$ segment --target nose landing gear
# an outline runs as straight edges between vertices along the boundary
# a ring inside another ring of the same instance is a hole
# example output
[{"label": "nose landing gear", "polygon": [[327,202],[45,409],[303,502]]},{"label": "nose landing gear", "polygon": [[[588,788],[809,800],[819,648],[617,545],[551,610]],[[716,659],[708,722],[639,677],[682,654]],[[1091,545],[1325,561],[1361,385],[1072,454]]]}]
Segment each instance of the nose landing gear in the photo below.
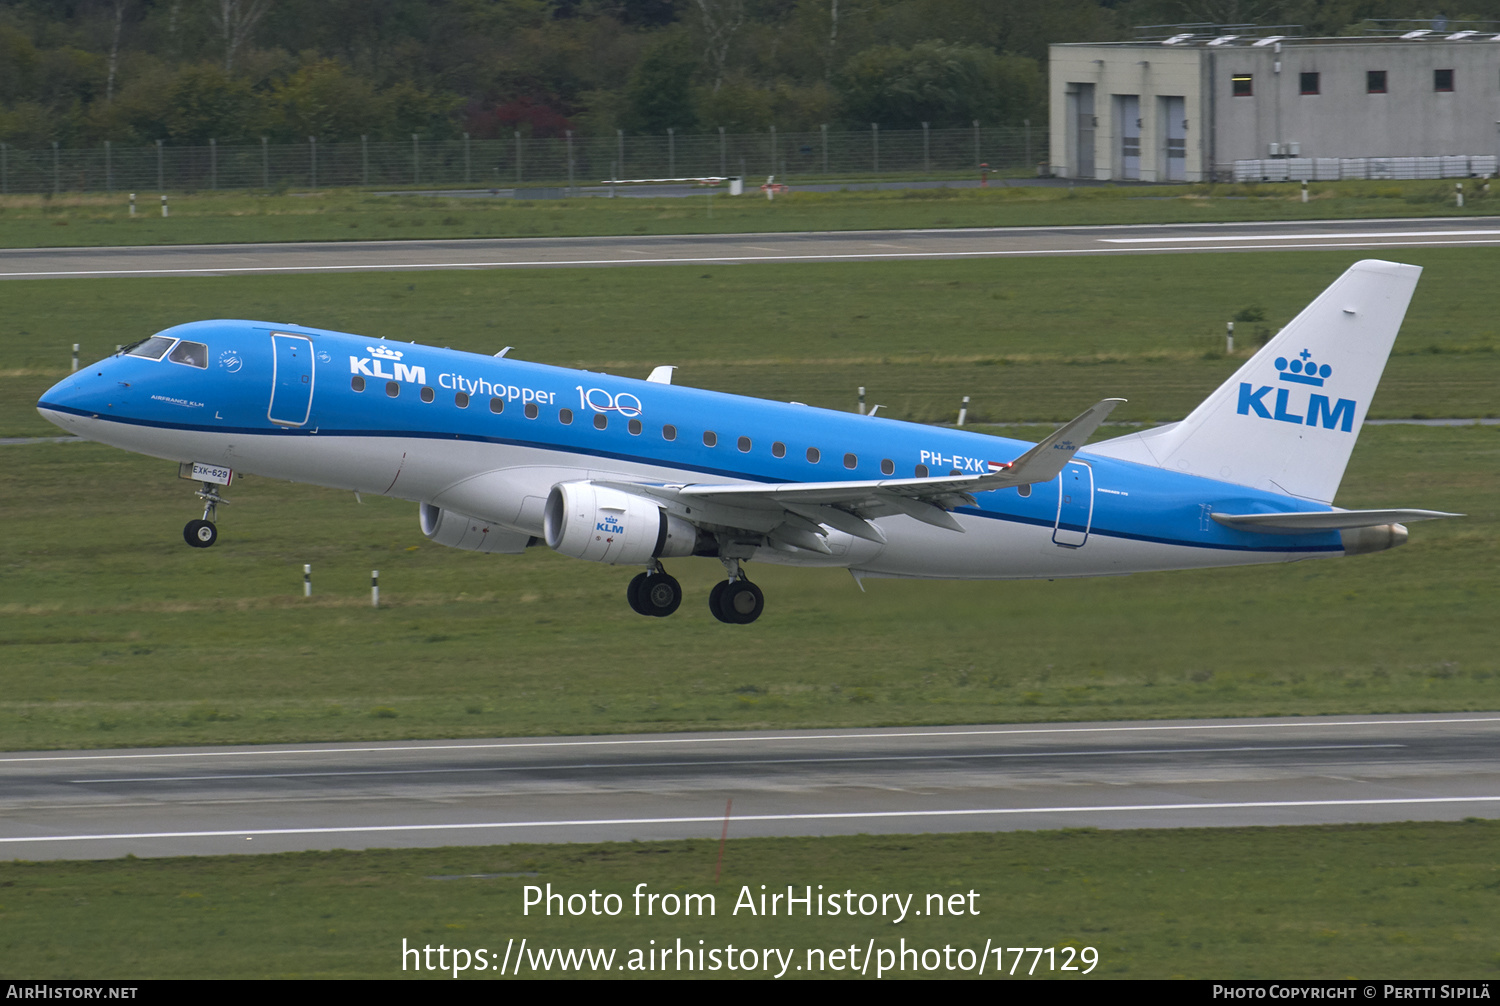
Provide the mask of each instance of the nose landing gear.
[{"label": "nose landing gear", "polygon": [[216,485],[205,481],[196,494],[205,504],[202,519],[191,520],[184,526],[183,533],[184,539],[188,545],[197,548],[208,548],[215,544],[218,534],[215,522],[217,505],[222,503],[227,505],[231,502],[219,496]]}]

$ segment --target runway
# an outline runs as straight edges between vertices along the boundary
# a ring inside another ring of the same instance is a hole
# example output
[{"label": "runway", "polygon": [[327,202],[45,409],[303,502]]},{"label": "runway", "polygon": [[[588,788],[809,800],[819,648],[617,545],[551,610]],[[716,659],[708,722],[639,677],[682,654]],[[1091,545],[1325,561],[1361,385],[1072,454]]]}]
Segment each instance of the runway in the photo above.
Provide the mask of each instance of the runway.
[{"label": "runway", "polygon": [[443,240],[0,250],[0,279],[237,275],[416,270],[583,267],[678,264],[713,265],[725,264],[902,260],[1345,249],[1375,251],[1423,247],[1488,247],[1500,245],[1500,217],[1481,218],[1188,224],[1137,226],[977,228],[890,231]]},{"label": "runway", "polygon": [[1500,713],[682,734],[2,754],[0,758],[0,859],[100,858],[503,843],[718,838],[727,818],[730,836],[1308,824],[1500,817]]}]

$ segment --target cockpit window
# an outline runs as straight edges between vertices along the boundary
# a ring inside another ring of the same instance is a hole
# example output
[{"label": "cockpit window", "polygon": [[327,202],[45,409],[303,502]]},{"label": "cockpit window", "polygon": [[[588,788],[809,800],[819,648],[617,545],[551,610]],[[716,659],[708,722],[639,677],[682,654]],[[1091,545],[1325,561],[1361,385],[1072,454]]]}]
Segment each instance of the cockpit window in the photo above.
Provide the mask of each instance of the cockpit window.
[{"label": "cockpit window", "polygon": [[207,367],[207,348],[205,344],[183,340],[171,351],[169,358],[172,362],[196,367],[202,369]]},{"label": "cockpit window", "polygon": [[160,336],[153,336],[134,345],[126,350],[127,355],[154,360],[160,360],[176,340]]}]

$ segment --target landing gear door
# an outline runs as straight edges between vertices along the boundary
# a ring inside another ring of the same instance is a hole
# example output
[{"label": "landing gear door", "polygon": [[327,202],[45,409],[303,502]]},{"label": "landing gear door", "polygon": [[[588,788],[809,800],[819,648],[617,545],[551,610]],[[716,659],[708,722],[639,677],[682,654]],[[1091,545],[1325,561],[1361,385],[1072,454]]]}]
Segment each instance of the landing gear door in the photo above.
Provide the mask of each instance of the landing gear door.
[{"label": "landing gear door", "polygon": [[273,376],[268,418],[271,422],[286,426],[302,426],[307,422],[310,414],[314,380],[312,341],[306,336],[273,333]]},{"label": "landing gear door", "polygon": [[1092,470],[1088,464],[1080,462],[1070,462],[1059,476],[1059,503],[1052,541],[1060,546],[1076,548],[1084,545],[1087,540],[1091,523],[1094,493]]}]

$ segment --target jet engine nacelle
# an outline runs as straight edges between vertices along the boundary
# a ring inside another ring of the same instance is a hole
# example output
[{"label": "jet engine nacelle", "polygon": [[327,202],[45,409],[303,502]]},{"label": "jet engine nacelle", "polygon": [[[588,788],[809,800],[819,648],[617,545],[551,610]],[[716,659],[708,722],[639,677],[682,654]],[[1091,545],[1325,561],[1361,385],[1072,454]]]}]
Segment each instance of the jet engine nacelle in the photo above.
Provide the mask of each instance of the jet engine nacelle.
[{"label": "jet engine nacelle", "polygon": [[486,553],[515,554],[522,552],[534,539],[525,533],[501,528],[490,522],[438,507],[428,502],[419,505],[419,519],[422,532],[430,539],[444,546]]},{"label": "jet engine nacelle", "polygon": [[545,540],[551,548],[567,556],[610,564],[647,565],[653,558],[689,556],[694,553],[698,533],[691,523],[670,514],[646,498],[584,481],[557,484],[550,492],[544,512]]}]

